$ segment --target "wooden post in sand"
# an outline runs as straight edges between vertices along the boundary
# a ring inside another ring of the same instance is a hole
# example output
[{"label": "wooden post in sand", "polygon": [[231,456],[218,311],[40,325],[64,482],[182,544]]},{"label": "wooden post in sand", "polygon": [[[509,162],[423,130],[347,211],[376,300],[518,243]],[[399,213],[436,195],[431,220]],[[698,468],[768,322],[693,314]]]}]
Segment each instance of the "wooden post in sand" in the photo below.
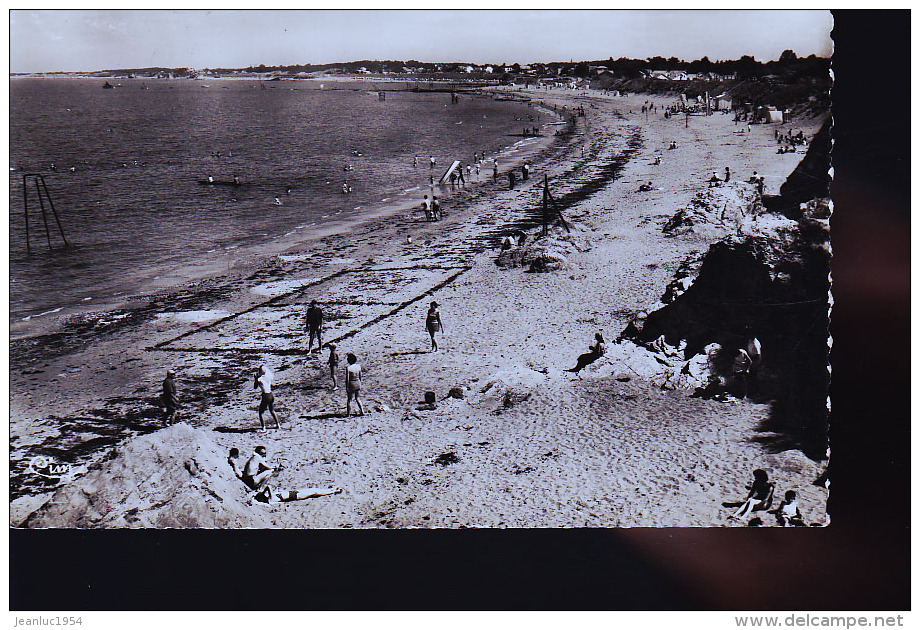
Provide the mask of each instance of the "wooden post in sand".
[{"label": "wooden post in sand", "polygon": [[570,231],[569,227],[562,214],[559,208],[551,194],[548,187],[548,177],[545,173],[544,176],[543,214],[543,236],[546,236],[548,232],[548,202],[552,200],[553,206],[557,213],[562,224],[568,233]]}]

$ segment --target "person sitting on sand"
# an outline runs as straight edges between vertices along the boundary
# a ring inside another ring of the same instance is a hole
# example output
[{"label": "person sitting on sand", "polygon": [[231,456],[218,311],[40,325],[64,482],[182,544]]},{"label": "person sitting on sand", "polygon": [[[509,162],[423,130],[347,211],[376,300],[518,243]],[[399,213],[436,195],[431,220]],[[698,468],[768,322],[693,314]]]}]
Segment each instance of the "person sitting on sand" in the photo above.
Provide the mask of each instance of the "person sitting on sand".
[{"label": "person sitting on sand", "polygon": [[238,479],[242,479],[243,475],[243,471],[239,465],[239,450],[235,447],[230,449],[228,457],[228,463],[231,467],[235,475]]},{"label": "person sitting on sand", "polygon": [[433,300],[430,305],[426,318],[426,329],[428,330],[431,340],[431,351],[433,352],[438,350],[438,346],[435,338],[435,334],[443,329],[443,325],[438,310],[439,304]]},{"label": "person sitting on sand", "polygon": [[650,181],[645,184],[640,185],[639,190],[641,192],[647,192],[652,190],[652,182]]},{"label": "person sitting on sand", "polygon": [[653,165],[660,165],[661,163],[661,157],[659,156],[655,156],[653,163]]},{"label": "person sitting on sand", "polygon": [[273,381],[273,374],[265,365],[261,365],[255,376],[254,383],[254,389],[261,389],[261,397],[259,409],[259,419],[261,426],[260,432],[265,430],[265,424],[263,415],[267,408],[270,412],[276,424],[276,428],[280,429],[280,423],[274,409],[274,396],[271,390],[271,386]]},{"label": "person sitting on sand", "polygon": [[342,494],[343,488],[331,488],[309,487],[298,488],[289,490],[273,490],[271,486],[267,485],[261,492],[256,493],[253,497],[254,500],[263,503],[274,504],[324,496]]},{"label": "person sitting on sand", "polygon": [[180,406],[177,399],[177,391],[174,379],[175,375],[174,370],[167,370],[166,377],[163,382],[162,403],[165,409],[164,425],[168,426],[178,421],[179,415],[178,410]]},{"label": "person sitting on sand", "polygon": [[805,522],[797,504],[796,495],[796,491],[790,490],[784,494],[784,499],[776,509],[771,511],[776,517],[778,525],[783,527],[790,526],[805,526]]},{"label": "person sitting on sand", "polygon": [[714,170],[712,174],[708,181],[709,187],[719,186],[722,182],[722,181]]},{"label": "person sitting on sand", "polygon": [[345,376],[346,392],[347,396],[346,411],[347,416],[351,416],[351,403],[353,398],[359,410],[359,415],[364,415],[363,408],[359,399],[359,394],[361,387],[362,367],[357,361],[357,357],[352,353],[348,353],[346,357],[348,365],[346,368]]},{"label": "person sitting on sand", "polygon": [[338,369],[339,361],[339,356],[336,350],[337,346],[333,343],[328,343],[329,353],[328,363],[333,384],[332,391],[338,390],[338,387],[336,377],[336,370]]},{"label": "person sitting on sand", "polygon": [[276,469],[269,466],[266,461],[267,451],[265,447],[261,445],[256,447],[254,453],[245,464],[241,479],[250,489],[260,492],[265,489],[269,478],[281,468]]},{"label": "person sitting on sand", "polygon": [[763,469],[757,469],[753,471],[754,481],[747,496],[735,512],[728,518],[733,519],[742,519],[748,516],[752,512],[758,510],[766,510],[771,507],[773,498],[775,483],[768,481],[768,474]]},{"label": "person sitting on sand", "polygon": [[598,332],[595,336],[595,342],[589,347],[588,352],[579,356],[577,360],[576,366],[564,371],[573,372],[577,374],[588,365],[594,362],[605,354],[606,348],[602,333]]},{"label": "person sitting on sand", "polygon": [[310,353],[315,339],[317,340],[317,351],[321,351],[322,342],[323,313],[321,307],[319,307],[316,300],[312,300],[306,314],[306,321],[309,335],[308,348],[307,352]]}]

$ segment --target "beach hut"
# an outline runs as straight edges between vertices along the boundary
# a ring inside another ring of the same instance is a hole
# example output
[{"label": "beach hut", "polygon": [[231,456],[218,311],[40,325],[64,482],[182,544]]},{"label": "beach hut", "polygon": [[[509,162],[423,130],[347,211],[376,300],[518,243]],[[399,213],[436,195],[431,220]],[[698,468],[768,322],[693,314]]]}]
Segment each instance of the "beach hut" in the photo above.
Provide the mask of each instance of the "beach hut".
[{"label": "beach hut", "polygon": [[779,111],[775,109],[767,109],[764,113],[764,121],[767,123],[778,123],[782,124],[784,120],[783,112]]},{"label": "beach hut", "polygon": [[715,97],[713,105],[715,110],[732,110],[732,99],[726,94],[722,94]]}]

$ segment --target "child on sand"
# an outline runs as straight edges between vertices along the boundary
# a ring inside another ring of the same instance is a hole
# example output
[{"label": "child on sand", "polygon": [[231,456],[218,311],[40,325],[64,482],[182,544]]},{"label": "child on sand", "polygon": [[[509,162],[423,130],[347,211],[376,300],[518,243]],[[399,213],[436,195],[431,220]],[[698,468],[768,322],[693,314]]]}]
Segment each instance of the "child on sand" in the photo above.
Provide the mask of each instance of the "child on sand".
[{"label": "child on sand", "polygon": [[337,346],[333,343],[328,343],[329,353],[328,363],[333,384],[332,391],[338,390],[336,375],[336,370],[338,369],[339,361],[339,356],[336,350]]},{"label": "child on sand", "polygon": [[435,338],[435,334],[443,329],[443,325],[438,311],[439,303],[432,301],[426,317],[426,328],[428,331],[431,338],[431,351],[433,352],[438,350],[438,346]]},{"label": "child on sand", "polygon": [[770,512],[776,515],[777,522],[781,527],[792,526],[805,526],[803,517],[797,505],[796,492],[791,489],[784,494],[784,499],[776,510]]},{"label": "child on sand", "polygon": [[276,428],[280,429],[280,423],[274,409],[274,396],[271,390],[271,386],[273,381],[273,374],[265,365],[261,365],[255,376],[254,383],[254,389],[261,389],[261,397],[259,409],[259,419],[261,426],[260,432],[265,431],[265,424],[263,415],[267,408],[270,412],[276,424]]},{"label": "child on sand", "polygon": [[353,398],[359,410],[359,415],[364,415],[363,408],[359,399],[359,394],[361,387],[361,382],[362,370],[361,365],[357,363],[357,357],[352,353],[348,353],[346,358],[348,363],[345,374],[346,394],[347,392],[346,415],[351,416],[351,403]]}]

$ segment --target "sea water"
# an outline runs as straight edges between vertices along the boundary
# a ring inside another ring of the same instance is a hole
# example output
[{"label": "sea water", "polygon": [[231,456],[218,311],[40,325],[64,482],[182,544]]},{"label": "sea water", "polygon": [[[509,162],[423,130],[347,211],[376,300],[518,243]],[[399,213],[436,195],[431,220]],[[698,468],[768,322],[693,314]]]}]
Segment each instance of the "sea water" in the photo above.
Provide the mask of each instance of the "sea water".
[{"label": "sea water", "polygon": [[[403,199],[420,201],[432,174],[436,180],[455,158],[470,163],[475,152],[491,154],[514,143],[524,128],[551,121],[550,115],[526,104],[463,94],[455,104],[448,93],[387,92],[381,101],[376,88],[400,87],[404,84],[335,83],[315,81],[191,80],[121,80],[115,89],[102,89],[102,79],[11,79],[10,84],[10,309],[13,322],[145,291],[161,273],[209,261],[299,230],[305,235],[329,221],[357,217],[381,205]],[[65,249],[48,206],[48,219],[54,251],[50,253],[35,186],[29,179],[29,221],[32,256],[27,255],[23,192],[23,174],[42,174],[70,247]],[[210,176],[219,181],[240,180],[244,186],[211,186],[198,183]],[[350,195],[341,194],[345,179],[353,189]],[[429,169],[429,156],[434,156],[438,167]]]}]

